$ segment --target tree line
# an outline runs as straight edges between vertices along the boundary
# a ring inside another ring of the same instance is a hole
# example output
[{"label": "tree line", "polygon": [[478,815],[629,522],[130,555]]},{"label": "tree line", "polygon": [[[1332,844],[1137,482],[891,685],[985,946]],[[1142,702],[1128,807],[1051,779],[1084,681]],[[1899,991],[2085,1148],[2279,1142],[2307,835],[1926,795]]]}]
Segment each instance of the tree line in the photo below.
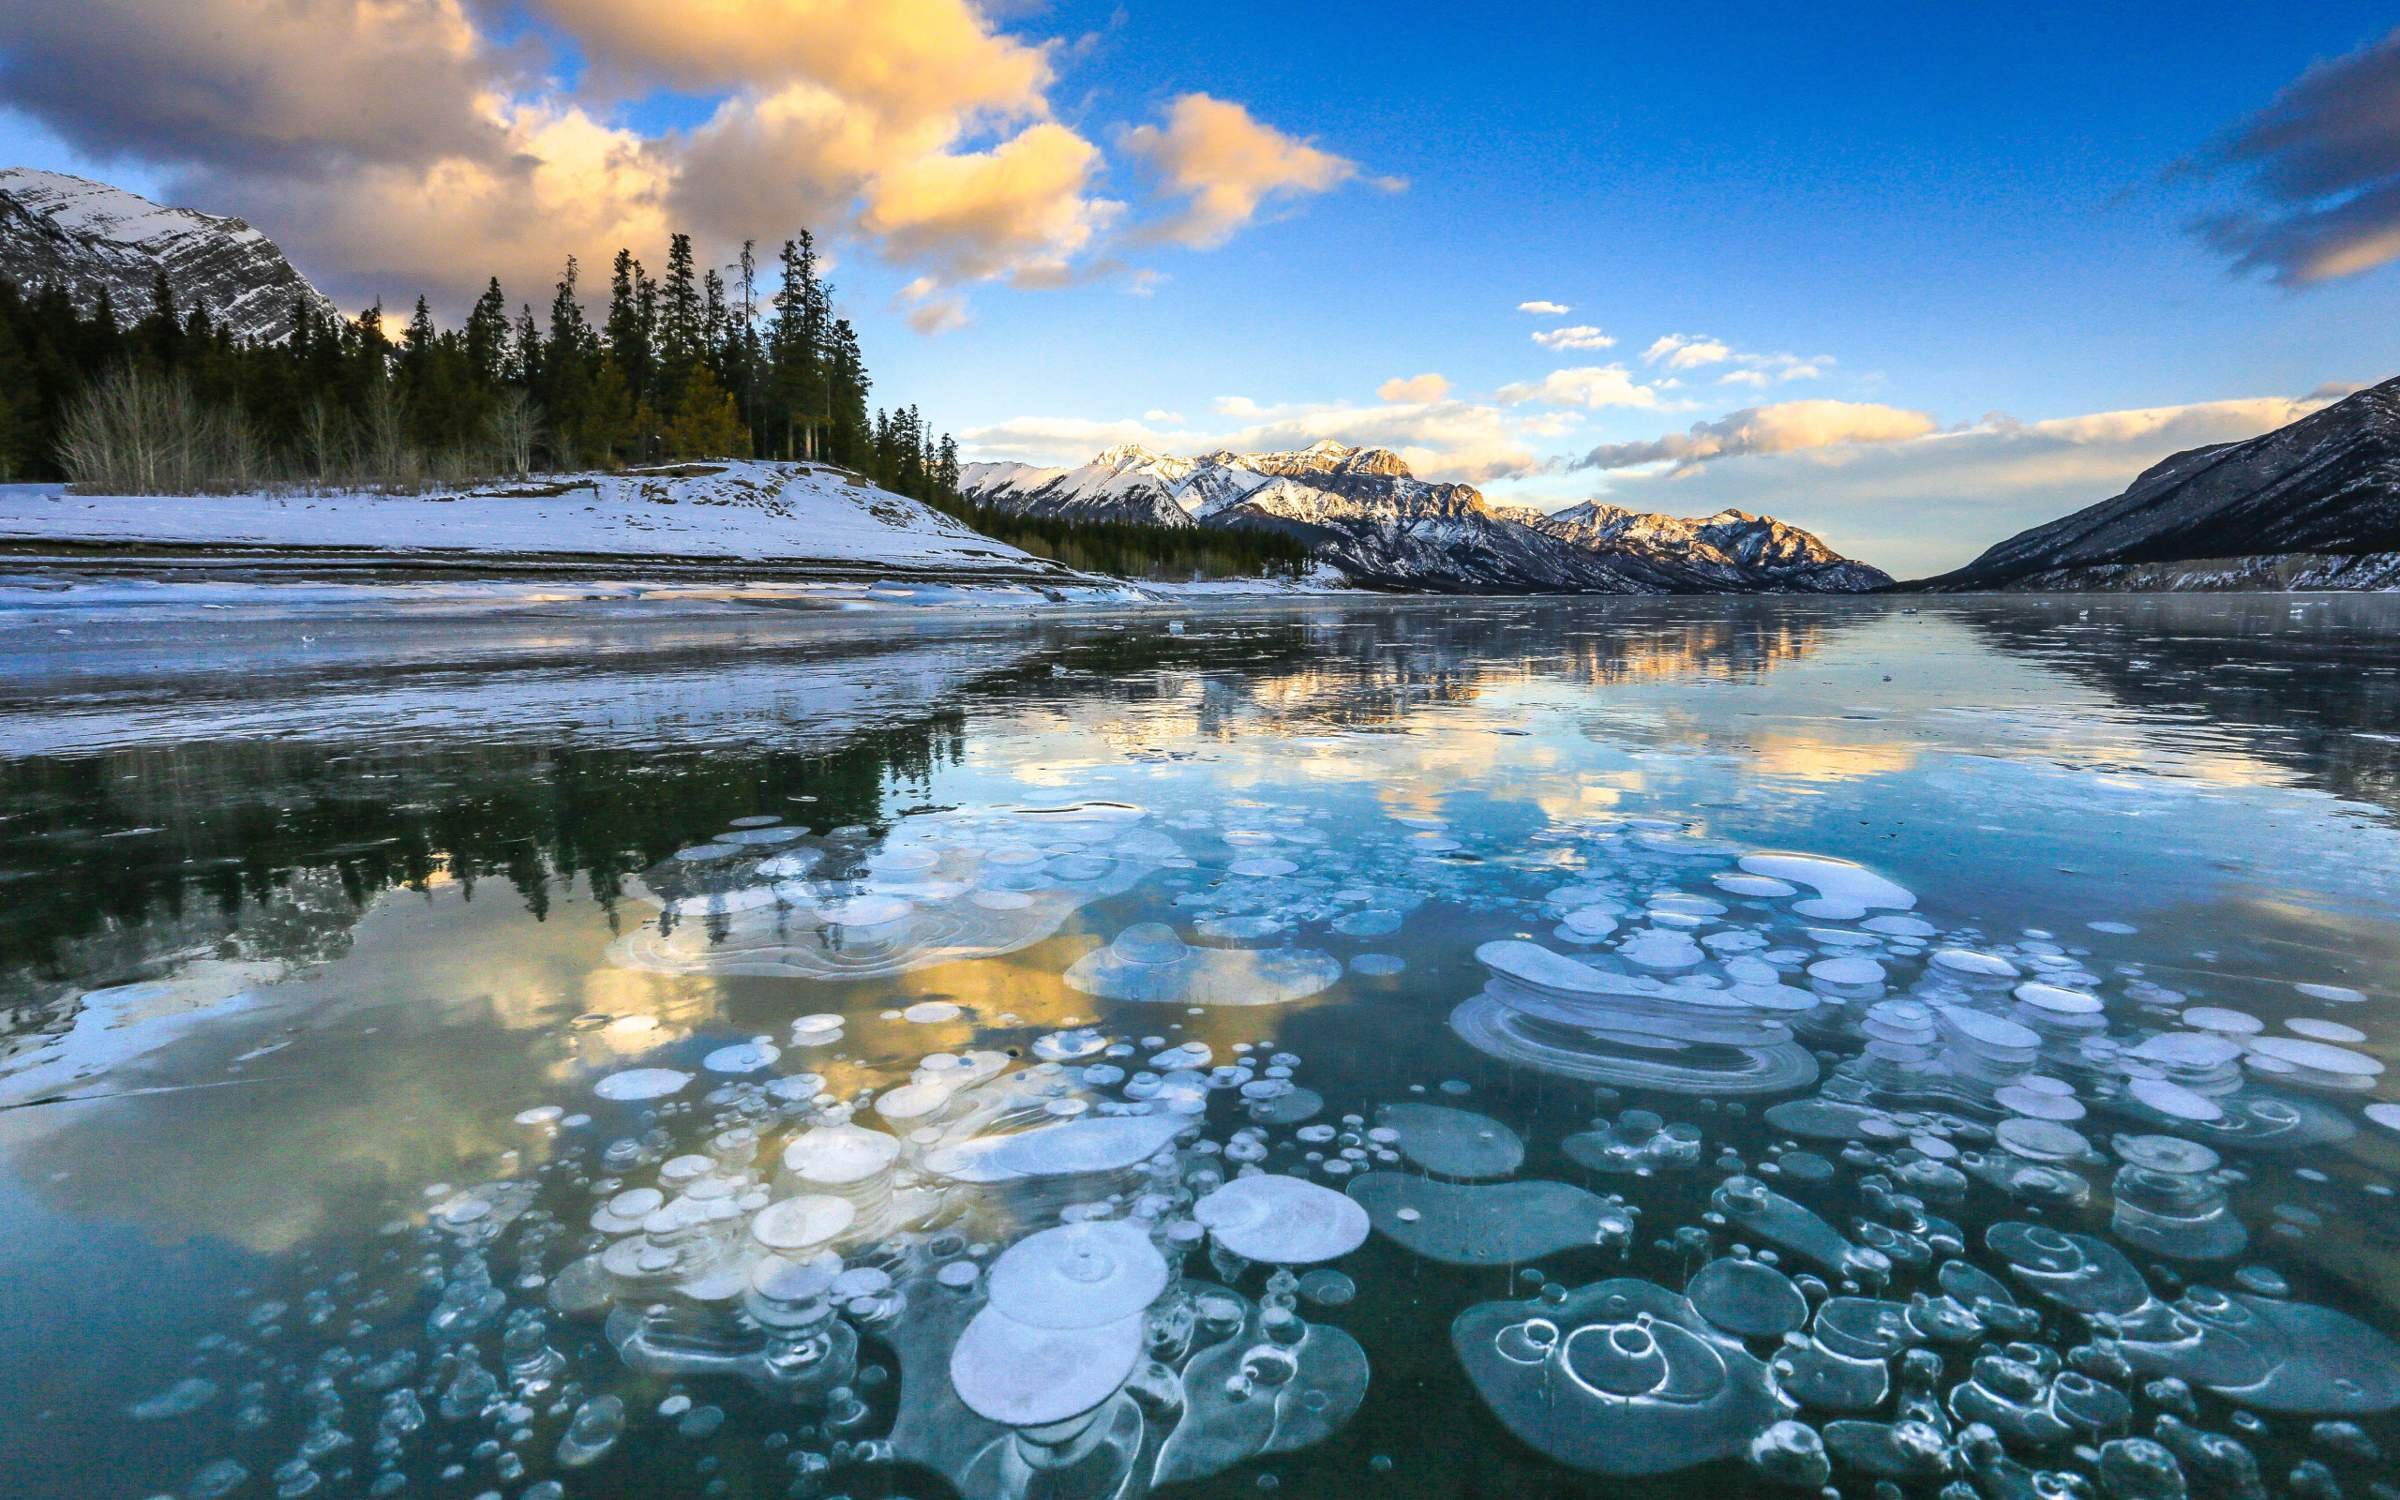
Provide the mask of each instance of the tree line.
[{"label": "tree line", "polygon": [[395,335],[380,303],[349,319],[328,314],[309,294],[295,296],[286,339],[244,340],[200,307],[182,308],[162,271],[139,315],[126,317],[103,290],[87,312],[62,285],[22,287],[0,277],[0,481],[64,479],[91,493],[170,494],[235,493],[276,486],[412,491],[501,476],[708,458],[759,457],[836,465],[945,511],[999,539],[1075,566],[1135,576],[1212,576],[1297,571],[1306,553],[1280,538],[1023,518],[975,506],[960,497],[957,442],[933,431],[915,406],[870,410],[871,382],[852,323],[837,314],[810,233],[801,231],[763,268],[750,241],[726,272],[697,267],[690,235],[671,235],[662,276],[622,249],[610,267],[604,312],[596,323],[586,314],[584,269],[570,256],[543,311],[510,302],[494,277],[457,326],[439,328],[423,296]]}]

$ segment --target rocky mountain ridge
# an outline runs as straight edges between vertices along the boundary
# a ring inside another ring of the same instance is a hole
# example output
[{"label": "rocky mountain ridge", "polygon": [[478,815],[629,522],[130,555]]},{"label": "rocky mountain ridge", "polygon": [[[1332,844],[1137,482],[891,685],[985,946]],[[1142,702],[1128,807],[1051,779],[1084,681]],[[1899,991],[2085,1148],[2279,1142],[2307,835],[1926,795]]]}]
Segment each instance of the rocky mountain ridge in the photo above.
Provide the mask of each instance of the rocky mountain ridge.
[{"label": "rocky mountain ridge", "polygon": [[2332,560],[2400,553],[2400,378],[2362,390],[2258,438],[2178,452],[2145,470],[2121,495],[2009,537],[1960,569],[1919,585],[1937,591],[2154,587],[2301,587],[2290,579],[2379,577],[2375,569],[2337,566]]},{"label": "rocky mountain ridge", "polygon": [[1419,480],[1392,450],[1322,440],[1298,451],[1171,456],[1124,444],[1070,469],[983,462],[962,469],[962,489],[969,500],[1023,514],[1089,520],[1272,529],[1297,538],[1356,583],[1371,587],[1464,592],[1589,592],[1631,594],[1719,592],[1854,592],[1887,586],[1888,575],[1837,554],[1816,537],[1784,523],[1734,510],[1694,519],[1645,514],[1591,501],[1555,514],[1491,504],[1473,485]]},{"label": "rocky mountain ridge", "polygon": [[163,270],[180,309],[205,308],[211,319],[249,340],[278,340],[290,334],[295,299],[304,299],[329,316],[335,306],[294,268],[274,242],[242,220],[165,206],[125,190],[71,175],[26,168],[0,168],[0,275],[29,293],[46,285],[62,285],[80,310],[89,314],[105,291],[121,323],[131,323],[151,310],[155,277]]}]

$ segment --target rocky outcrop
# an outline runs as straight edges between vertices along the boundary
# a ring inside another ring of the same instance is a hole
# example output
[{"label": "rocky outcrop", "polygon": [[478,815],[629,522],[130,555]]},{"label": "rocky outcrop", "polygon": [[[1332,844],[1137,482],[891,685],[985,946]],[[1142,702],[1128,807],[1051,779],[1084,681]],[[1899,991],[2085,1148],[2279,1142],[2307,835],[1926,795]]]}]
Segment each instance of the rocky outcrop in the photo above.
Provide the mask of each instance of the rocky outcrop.
[{"label": "rocky outcrop", "polygon": [[[2104,587],[2213,588],[2390,587],[2358,580],[2388,576],[2365,559],[2400,551],[2400,378],[2366,389],[2259,438],[2179,452],[2144,471],[2123,494],[1998,543],[1965,567],[1920,585],[1940,591]],[[2153,579],[2144,585],[2100,580]]]},{"label": "rocky outcrop", "polygon": [[87,315],[106,294],[120,321],[129,323],[151,311],[155,279],[162,270],[182,312],[198,308],[243,339],[273,341],[290,335],[296,302],[333,316],[335,307],[293,267],[273,241],[241,220],[160,205],[135,194],[87,179],[26,168],[0,169],[0,276],[28,291],[58,284]]},{"label": "rocky outcrop", "polygon": [[1109,450],[1074,468],[1041,469],[1019,464],[972,464],[962,470],[962,487],[971,500],[1036,516],[1269,530],[1295,537],[1356,584],[1395,589],[1455,592],[1582,592],[1651,594],[1715,592],[1854,592],[1890,585],[1882,572],[1839,556],[1815,536],[1777,521],[1731,510],[1698,520],[1649,515],[1591,502],[1557,514],[1493,505],[1474,486],[1422,480],[1389,449],[1354,447],[1327,440],[1298,451],[1167,456],[1131,445]]}]

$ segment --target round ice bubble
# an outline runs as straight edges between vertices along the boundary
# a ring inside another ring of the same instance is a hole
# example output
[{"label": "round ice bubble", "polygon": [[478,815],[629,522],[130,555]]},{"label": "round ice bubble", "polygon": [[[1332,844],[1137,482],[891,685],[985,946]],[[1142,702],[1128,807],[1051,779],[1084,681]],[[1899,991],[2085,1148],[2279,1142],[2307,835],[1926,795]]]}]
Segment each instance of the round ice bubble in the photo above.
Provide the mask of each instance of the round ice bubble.
[{"label": "round ice bubble", "polygon": [[2046,1013],[2060,1015],[2082,1015],[2099,1013],[2104,1007],[2097,997],[2083,991],[2036,981],[2027,981],[2016,986],[2013,993],[2017,1001]]},{"label": "round ice bubble", "polygon": [[1232,861],[1227,867],[1227,873],[1236,877],[1253,878],[1272,878],[1286,876],[1296,873],[1299,867],[1294,861],[1276,856],[1255,856]]},{"label": "round ice bubble", "polygon": [[1611,1279],[1553,1298],[1477,1304],[1459,1315],[1452,1325],[1452,1342],[1480,1397],[1517,1437],[1559,1463],[1590,1472],[1621,1475],[1662,1474],[1744,1451],[1754,1435],[1788,1410],[1771,1390],[1765,1367],[1731,1338],[1714,1330],[1685,1299],[1647,1282]]},{"label": "round ice bubble", "polygon": [[845,1186],[864,1181],[890,1168],[901,1150],[899,1141],[886,1133],[848,1124],[817,1125],[790,1142],[782,1156],[784,1169],[801,1181],[827,1186]]},{"label": "round ice bubble", "polygon": [[1072,1329],[1048,1329],[1022,1323],[989,1305],[971,1320],[951,1352],[949,1374],[956,1393],[970,1411],[1005,1426],[1024,1428],[1063,1422],[1095,1409],[1121,1388],[1136,1366],[1144,1345],[1144,1320],[1137,1314],[1119,1321]]},{"label": "round ice bubble", "polygon": [[1617,953],[1627,961],[1645,969],[1668,971],[1689,968],[1703,961],[1705,955],[1696,942],[1684,933],[1658,928],[1646,928],[1637,931],[1617,946]]},{"label": "round ice bubble", "polygon": [[2312,1040],[2335,1044],[2358,1044],[2368,1040],[2367,1033],[2357,1028],[2328,1020],[2311,1017],[2297,1017],[2285,1020],[2286,1028],[2297,1035]]},{"label": "round ice bubble", "polygon": [[2344,1080],[2370,1080],[2384,1072],[2384,1065],[2378,1060],[2363,1053],[2302,1037],[2259,1036],[2250,1040],[2248,1045],[2254,1053],[2292,1064],[2306,1075],[2322,1075]]},{"label": "round ice bubble", "polygon": [[691,1082],[693,1075],[667,1068],[638,1068],[619,1072],[601,1079],[593,1088],[599,1097],[616,1101],[635,1101],[662,1098],[679,1092]]},{"label": "round ice bubble", "polygon": [[1960,948],[1947,948],[1934,951],[1929,958],[1933,966],[1956,976],[1982,980],[2011,980],[2019,977],[2020,971],[2014,963],[2004,957]]},{"label": "round ice bubble", "polygon": [[1563,1250],[1609,1242],[1630,1234],[1631,1220],[1625,1210],[1580,1187],[1556,1181],[1527,1180],[1480,1183],[1448,1182],[1395,1172],[1373,1172],[1354,1177],[1344,1191],[1364,1209],[1375,1230],[1422,1257],[1454,1265],[1514,1265]]},{"label": "round ice bubble", "polygon": [[746,1042],[716,1049],[703,1058],[703,1068],[711,1072],[729,1074],[745,1074],[760,1071],[772,1065],[782,1055],[779,1048],[763,1042]]},{"label": "round ice bubble", "polygon": [[1169,1273],[1164,1259],[1141,1228],[1123,1221],[1097,1219],[1041,1231],[1013,1245],[991,1265],[985,1279],[990,1304],[1014,1320],[1041,1329],[1082,1329],[1135,1317],[1164,1290]]},{"label": "round ice bubble", "polygon": [[1512,1129],[1488,1116],[1442,1106],[1403,1102],[1383,1106],[1377,1113],[1382,1125],[1391,1129],[1401,1152],[1422,1168],[1439,1176],[1468,1179],[1502,1177],[1514,1171],[1524,1158],[1524,1142]]},{"label": "round ice bubble", "polygon": [[2172,1119],[2201,1123],[2212,1123],[2224,1118],[2224,1108],[2216,1100],[2169,1080],[2135,1076],[2127,1082],[2127,1093],[2136,1102],[2159,1115]]},{"label": "round ice bubble", "polygon": [[1314,1264],[1347,1255],[1366,1239],[1370,1227],[1367,1212],[1341,1193],[1288,1175],[1264,1174],[1235,1178],[1202,1198],[1193,1206],[1193,1215],[1226,1250],[1247,1260],[1282,1265]]},{"label": "round ice bubble", "polygon": [[1810,1309],[1806,1298],[1787,1276],[1774,1268],[1749,1258],[1726,1257],[1710,1262],[1693,1275],[1684,1295],[1713,1326],[1746,1338],[1777,1338],[1804,1325]]},{"label": "round ice bubble", "polygon": [[1861,956],[1824,958],[1810,964],[1807,971],[1811,977],[1826,984],[1845,988],[1880,985],[1887,975],[1884,967],[1874,959]]},{"label": "round ice bubble", "polygon": [[773,1252],[809,1251],[831,1241],[851,1227],[858,1213],[855,1205],[845,1199],[828,1195],[801,1195],[769,1204],[751,1220],[751,1235],[761,1246]]}]

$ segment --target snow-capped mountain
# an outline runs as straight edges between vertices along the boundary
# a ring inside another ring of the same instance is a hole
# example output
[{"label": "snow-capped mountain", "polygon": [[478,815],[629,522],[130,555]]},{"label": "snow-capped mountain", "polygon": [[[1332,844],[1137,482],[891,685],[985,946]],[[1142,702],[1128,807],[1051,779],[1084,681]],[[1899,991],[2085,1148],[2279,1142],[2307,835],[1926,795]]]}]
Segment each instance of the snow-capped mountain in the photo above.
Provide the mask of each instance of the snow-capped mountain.
[{"label": "snow-capped mountain", "polygon": [[1299,451],[1173,457],[1130,445],[1111,449],[1078,468],[1048,469],[1008,463],[975,463],[962,469],[962,488],[972,500],[1028,514],[1097,520],[1270,529],[1294,536],[1356,583],[1376,587],[1454,591],[1654,593],[1737,591],[1859,591],[1890,583],[1878,570],[1840,558],[1815,537],[1772,520],[1730,511],[1697,521],[1646,515],[1592,503],[1552,516],[1524,508],[1495,506],[1472,486],[1421,480],[1389,449],[1353,447],[1326,439]]},{"label": "snow-capped mountain", "polygon": [[[1938,590],[1995,589],[2306,587],[2293,578],[2317,578],[2322,587],[2377,587],[2361,580],[2390,574],[2389,559],[2400,552],[2400,378],[2361,391],[2259,438],[2178,452],[2146,471],[2121,495],[1999,542],[1961,570],[1924,582]],[[2380,568],[2345,560],[2385,558]]]},{"label": "snow-capped mountain", "polygon": [[154,277],[163,268],[181,309],[206,308],[211,318],[246,339],[277,340],[291,333],[294,298],[305,298],[329,315],[335,306],[304,279],[270,239],[241,220],[161,205],[121,189],[79,177],[27,168],[0,168],[0,275],[29,292],[52,282],[64,286],[80,309],[90,312],[104,287],[121,322],[131,323],[151,310]]},{"label": "snow-capped mountain", "polygon": [[1728,508],[1705,518],[1682,518],[1631,510],[1594,501],[1534,519],[1528,524],[1586,550],[1633,557],[1700,589],[1738,591],[1763,588],[1797,592],[1861,592],[1887,586],[1892,580],[1879,570],[1841,556],[1813,534],[1772,518]]}]

